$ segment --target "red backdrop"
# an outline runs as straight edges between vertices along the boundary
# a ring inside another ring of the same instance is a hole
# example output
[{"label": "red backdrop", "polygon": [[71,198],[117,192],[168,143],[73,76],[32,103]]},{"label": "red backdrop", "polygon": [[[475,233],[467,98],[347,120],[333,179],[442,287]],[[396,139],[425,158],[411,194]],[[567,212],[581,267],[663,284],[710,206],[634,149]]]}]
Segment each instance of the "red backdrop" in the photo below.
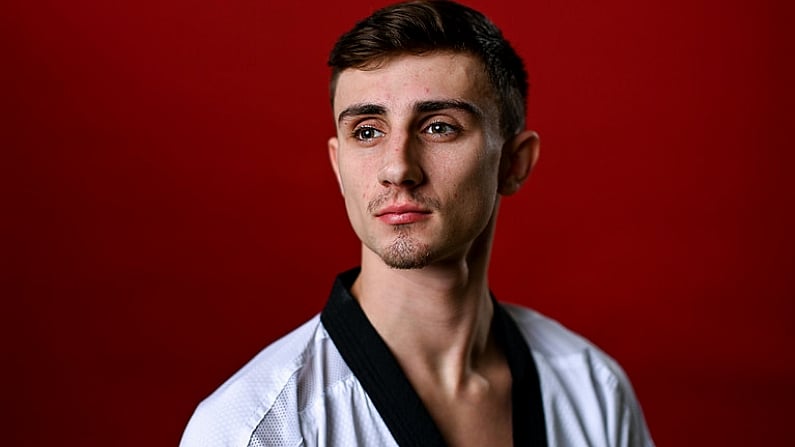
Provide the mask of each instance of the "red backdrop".
[{"label": "red backdrop", "polygon": [[[324,143],[333,130],[327,98],[325,58],[337,35],[384,2],[359,0],[347,2],[187,1],[4,2],[0,9],[2,104],[2,244],[3,444],[42,445],[52,438],[65,445],[175,445],[194,406],[262,347],[320,310],[335,273],[356,264],[359,251],[327,163]],[[491,274],[493,288],[500,298],[533,306],[594,340],[623,364],[633,381],[658,445],[775,445],[788,436],[795,396],[795,236],[793,168],[793,10],[782,1],[695,1],[517,2],[512,6],[472,0],[470,4],[491,16],[526,59],[532,82],[529,122],[542,135],[542,156],[536,173],[520,194],[503,201]]]}]

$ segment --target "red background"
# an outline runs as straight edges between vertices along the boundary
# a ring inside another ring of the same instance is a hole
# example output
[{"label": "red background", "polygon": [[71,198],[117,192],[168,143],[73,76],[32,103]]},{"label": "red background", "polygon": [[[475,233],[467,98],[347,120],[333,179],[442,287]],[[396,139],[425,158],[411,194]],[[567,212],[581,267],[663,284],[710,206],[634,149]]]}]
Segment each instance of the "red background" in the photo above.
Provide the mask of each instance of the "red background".
[{"label": "red background", "polygon": [[[358,244],[348,224],[326,157],[325,140],[334,132],[327,97],[326,56],[336,37],[383,1],[320,2],[214,1],[83,1],[4,2],[0,9],[2,187],[2,432],[5,445],[175,445],[195,405],[260,349],[321,309],[335,273],[357,264]],[[537,171],[520,194],[503,201],[491,273],[492,287],[500,298],[533,306],[592,339],[620,361],[632,379],[658,445],[776,445],[790,438],[795,394],[795,236],[793,168],[793,15],[787,2],[695,1],[517,2],[513,5],[473,0],[469,3],[492,17],[526,60],[532,84],[528,124],[542,135],[542,155]]]}]

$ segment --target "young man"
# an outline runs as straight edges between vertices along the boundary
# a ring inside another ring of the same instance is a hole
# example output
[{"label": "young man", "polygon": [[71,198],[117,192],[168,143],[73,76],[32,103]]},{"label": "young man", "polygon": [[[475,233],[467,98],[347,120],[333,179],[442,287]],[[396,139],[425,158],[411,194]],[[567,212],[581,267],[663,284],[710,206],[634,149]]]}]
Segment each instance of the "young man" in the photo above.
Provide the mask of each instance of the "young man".
[{"label": "young man", "polygon": [[653,445],[629,382],[617,364],[590,343],[532,310],[496,303],[488,288],[487,271],[500,196],[514,194],[526,179],[538,157],[538,135],[523,130],[527,84],[523,64],[495,26],[479,13],[451,2],[417,2],[392,6],[378,11],[340,38],[331,54],[331,93],[337,136],[329,140],[329,154],[353,229],[362,243],[361,267],[339,275],[323,313],[268,347],[198,407],[183,437],[182,446],[444,446],[648,446]]}]

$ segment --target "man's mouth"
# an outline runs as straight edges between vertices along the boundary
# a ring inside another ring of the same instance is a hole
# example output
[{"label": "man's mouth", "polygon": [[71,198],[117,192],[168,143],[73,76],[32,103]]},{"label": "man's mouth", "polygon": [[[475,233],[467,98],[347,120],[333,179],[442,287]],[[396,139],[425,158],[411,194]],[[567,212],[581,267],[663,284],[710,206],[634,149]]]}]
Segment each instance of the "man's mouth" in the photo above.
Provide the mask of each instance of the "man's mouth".
[{"label": "man's mouth", "polygon": [[392,225],[401,225],[413,223],[428,219],[432,211],[416,205],[405,204],[403,205],[391,205],[380,209],[375,213],[375,217],[385,223]]}]

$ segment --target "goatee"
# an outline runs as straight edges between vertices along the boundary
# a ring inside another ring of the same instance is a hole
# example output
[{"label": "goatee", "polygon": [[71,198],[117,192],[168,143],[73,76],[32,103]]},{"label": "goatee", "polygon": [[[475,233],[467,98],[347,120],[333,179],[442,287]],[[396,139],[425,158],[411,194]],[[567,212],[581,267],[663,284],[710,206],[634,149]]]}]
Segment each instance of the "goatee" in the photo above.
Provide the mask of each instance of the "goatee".
[{"label": "goatee", "polygon": [[429,264],[431,257],[430,247],[418,241],[399,229],[399,234],[383,251],[381,255],[382,260],[391,268],[400,269],[417,269],[425,267]]}]

